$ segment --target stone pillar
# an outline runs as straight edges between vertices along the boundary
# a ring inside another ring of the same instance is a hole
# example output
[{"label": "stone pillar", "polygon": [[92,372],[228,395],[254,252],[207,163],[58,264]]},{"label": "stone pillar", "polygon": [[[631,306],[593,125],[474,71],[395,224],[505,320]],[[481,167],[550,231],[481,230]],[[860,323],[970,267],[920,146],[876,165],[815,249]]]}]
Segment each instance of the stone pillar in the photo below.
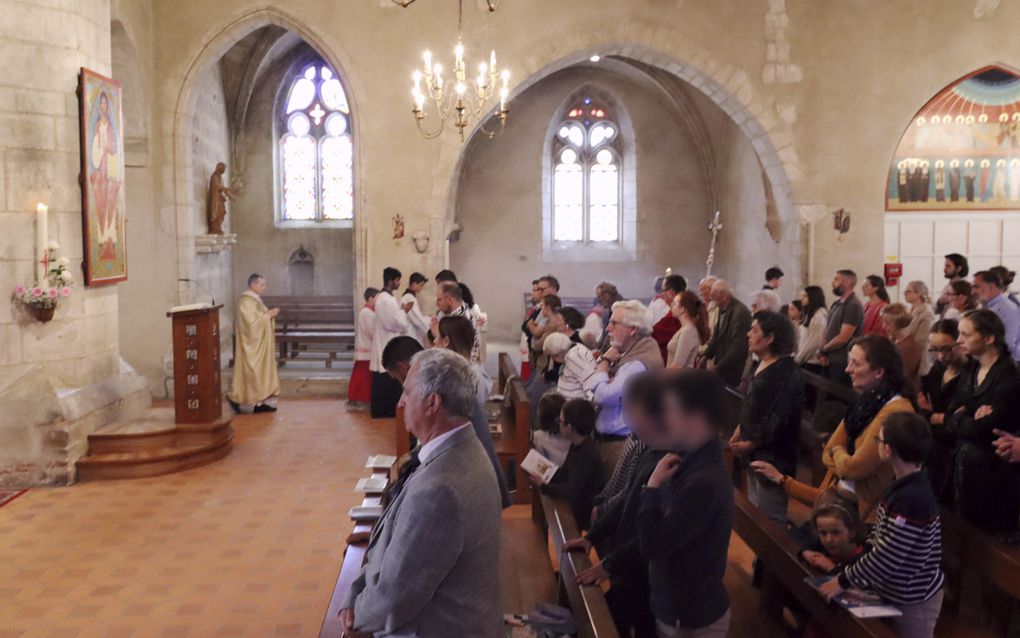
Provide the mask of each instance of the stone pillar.
[{"label": "stone pillar", "polygon": [[16,283],[34,281],[35,203],[44,201],[49,207],[49,238],[60,243],[60,255],[70,259],[77,284],[71,297],[60,302],[54,320],[42,325],[22,314],[16,304],[0,304],[0,485],[53,484],[73,480],[73,462],[85,452],[87,434],[116,417],[127,401],[140,401],[137,376],[119,361],[117,285],[86,289],[83,284],[79,122],[76,90],[81,66],[110,75],[110,0],[0,0],[0,59],[5,60],[5,78],[0,90],[0,289],[2,295],[10,295]]}]

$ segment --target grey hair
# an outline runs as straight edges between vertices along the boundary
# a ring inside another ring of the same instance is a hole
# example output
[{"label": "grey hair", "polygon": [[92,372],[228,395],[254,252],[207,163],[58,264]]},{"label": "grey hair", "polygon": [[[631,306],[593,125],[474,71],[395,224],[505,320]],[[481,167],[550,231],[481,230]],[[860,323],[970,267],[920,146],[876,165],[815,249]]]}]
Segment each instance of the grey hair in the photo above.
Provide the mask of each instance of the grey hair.
[{"label": "grey hair", "polygon": [[732,295],[733,293],[732,285],[727,280],[723,279],[718,279],[712,284],[712,289]]},{"label": "grey hair", "polygon": [[750,301],[752,306],[757,305],[759,311],[763,310],[765,311],[778,312],[782,304],[781,297],[773,290],[763,290],[757,291],[751,295]]},{"label": "grey hair", "polygon": [[699,282],[699,287],[704,284],[713,285],[718,281],[718,278],[712,275],[708,275]]},{"label": "grey hair", "polygon": [[550,356],[557,356],[563,354],[569,350],[572,344],[570,338],[566,335],[560,332],[556,332],[548,335],[544,338],[543,345],[543,353]]},{"label": "grey hair", "polygon": [[908,286],[913,287],[925,303],[930,302],[929,291],[928,287],[924,282],[919,280],[908,282]]},{"label": "grey hair", "polygon": [[248,287],[250,287],[259,280],[265,277],[259,273],[253,273],[248,276],[247,283]]},{"label": "grey hair", "polygon": [[616,301],[612,307],[612,312],[615,313],[619,310],[623,314],[620,323],[627,326],[637,328],[637,336],[642,337],[650,334],[651,328],[647,313],[647,309],[645,305],[637,300]]},{"label": "grey hair", "polygon": [[417,353],[411,360],[411,367],[417,370],[420,396],[424,398],[431,394],[438,394],[442,399],[447,416],[468,419],[473,413],[477,399],[477,377],[468,360],[453,351],[441,348],[431,348]]},{"label": "grey hair", "polygon": [[461,287],[457,282],[449,281],[444,281],[439,284],[439,290],[442,295],[447,295],[453,298],[454,300],[463,302],[463,293]]}]

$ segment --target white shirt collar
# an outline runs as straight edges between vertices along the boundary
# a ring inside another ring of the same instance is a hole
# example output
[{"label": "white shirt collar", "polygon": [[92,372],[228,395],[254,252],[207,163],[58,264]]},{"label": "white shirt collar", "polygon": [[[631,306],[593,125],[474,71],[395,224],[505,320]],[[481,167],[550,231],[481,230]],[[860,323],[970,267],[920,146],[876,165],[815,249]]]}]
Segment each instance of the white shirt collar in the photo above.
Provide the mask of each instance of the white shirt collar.
[{"label": "white shirt collar", "polygon": [[420,463],[424,464],[435,452],[442,443],[456,433],[471,425],[470,421],[461,426],[457,427],[434,438],[421,446],[418,455]]}]

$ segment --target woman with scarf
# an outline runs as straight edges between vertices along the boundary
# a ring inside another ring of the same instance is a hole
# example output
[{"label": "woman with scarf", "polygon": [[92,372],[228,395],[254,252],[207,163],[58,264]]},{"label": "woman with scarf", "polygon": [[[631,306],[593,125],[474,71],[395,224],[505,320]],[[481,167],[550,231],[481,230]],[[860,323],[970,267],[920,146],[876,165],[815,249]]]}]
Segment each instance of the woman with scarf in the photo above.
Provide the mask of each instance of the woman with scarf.
[{"label": "woman with scarf", "polygon": [[913,397],[914,391],[904,375],[902,362],[893,342],[883,337],[868,335],[855,340],[852,345],[846,370],[859,394],[823,450],[823,461],[828,471],[818,488],[802,483],[778,470],[774,465],[763,461],[753,461],[750,466],[766,478],[781,486],[792,497],[808,505],[837,499],[856,508],[861,521],[872,524],[882,494],[893,479],[893,470],[880,459],[878,445],[883,420],[890,414],[901,412],[914,412]]}]

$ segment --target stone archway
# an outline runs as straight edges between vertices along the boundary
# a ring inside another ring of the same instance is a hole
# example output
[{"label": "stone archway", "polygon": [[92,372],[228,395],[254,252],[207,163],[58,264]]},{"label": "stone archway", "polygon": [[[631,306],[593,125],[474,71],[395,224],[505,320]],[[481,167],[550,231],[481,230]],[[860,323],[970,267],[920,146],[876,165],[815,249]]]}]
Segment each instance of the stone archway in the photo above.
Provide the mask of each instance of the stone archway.
[{"label": "stone archway", "polygon": [[[651,27],[641,36],[641,42],[628,41],[634,32],[618,33],[622,26],[600,24],[598,29],[576,29],[572,38],[556,39],[528,50],[520,66],[510,68],[513,75],[526,78],[512,88],[511,100],[531,86],[555,72],[588,60],[593,54],[636,63],[678,78],[704,94],[730,118],[748,138],[757,155],[763,175],[767,178],[776,216],[780,223],[779,241],[796,246],[800,236],[799,220],[794,204],[790,181],[801,176],[801,168],[789,124],[781,118],[771,102],[757,91],[750,76],[741,68],[712,59],[688,42],[679,41],[664,27]],[[434,219],[444,239],[456,226],[456,204],[466,144],[462,147],[452,135],[445,139],[433,172],[437,177],[447,175],[449,180],[446,190],[436,189],[431,204]],[[797,280],[799,273],[789,272],[791,279]],[[448,264],[449,257],[447,249],[442,259]],[[468,139],[478,134],[477,124]],[[603,43],[594,42],[602,35]]]},{"label": "stone archway", "polygon": [[[203,233],[202,203],[195,199],[196,187],[191,157],[192,143],[190,128],[197,101],[196,88],[204,74],[216,64],[230,48],[251,32],[271,24],[291,31],[313,48],[334,68],[344,76],[351,108],[351,126],[355,134],[355,183],[363,182],[363,168],[366,164],[361,136],[357,134],[361,129],[358,96],[363,94],[358,78],[347,71],[353,66],[346,54],[329,46],[311,29],[290,14],[275,8],[262,8],[248,13],[228,24],[215,29],[206,39],[206,43],[184,73],[173,111],[167,114],[165,128],[171,130],[168,205],[173,209],[177,232],[177,280],[193,279],[197,257],[193,237]],[[363,216],[364,206],[364,188],[356,188],[354,229],[355,290],[363,286],[367,245]],[[186,282],[178,285],[178,298],[183,303],[189,299],[194,290]]]}]

